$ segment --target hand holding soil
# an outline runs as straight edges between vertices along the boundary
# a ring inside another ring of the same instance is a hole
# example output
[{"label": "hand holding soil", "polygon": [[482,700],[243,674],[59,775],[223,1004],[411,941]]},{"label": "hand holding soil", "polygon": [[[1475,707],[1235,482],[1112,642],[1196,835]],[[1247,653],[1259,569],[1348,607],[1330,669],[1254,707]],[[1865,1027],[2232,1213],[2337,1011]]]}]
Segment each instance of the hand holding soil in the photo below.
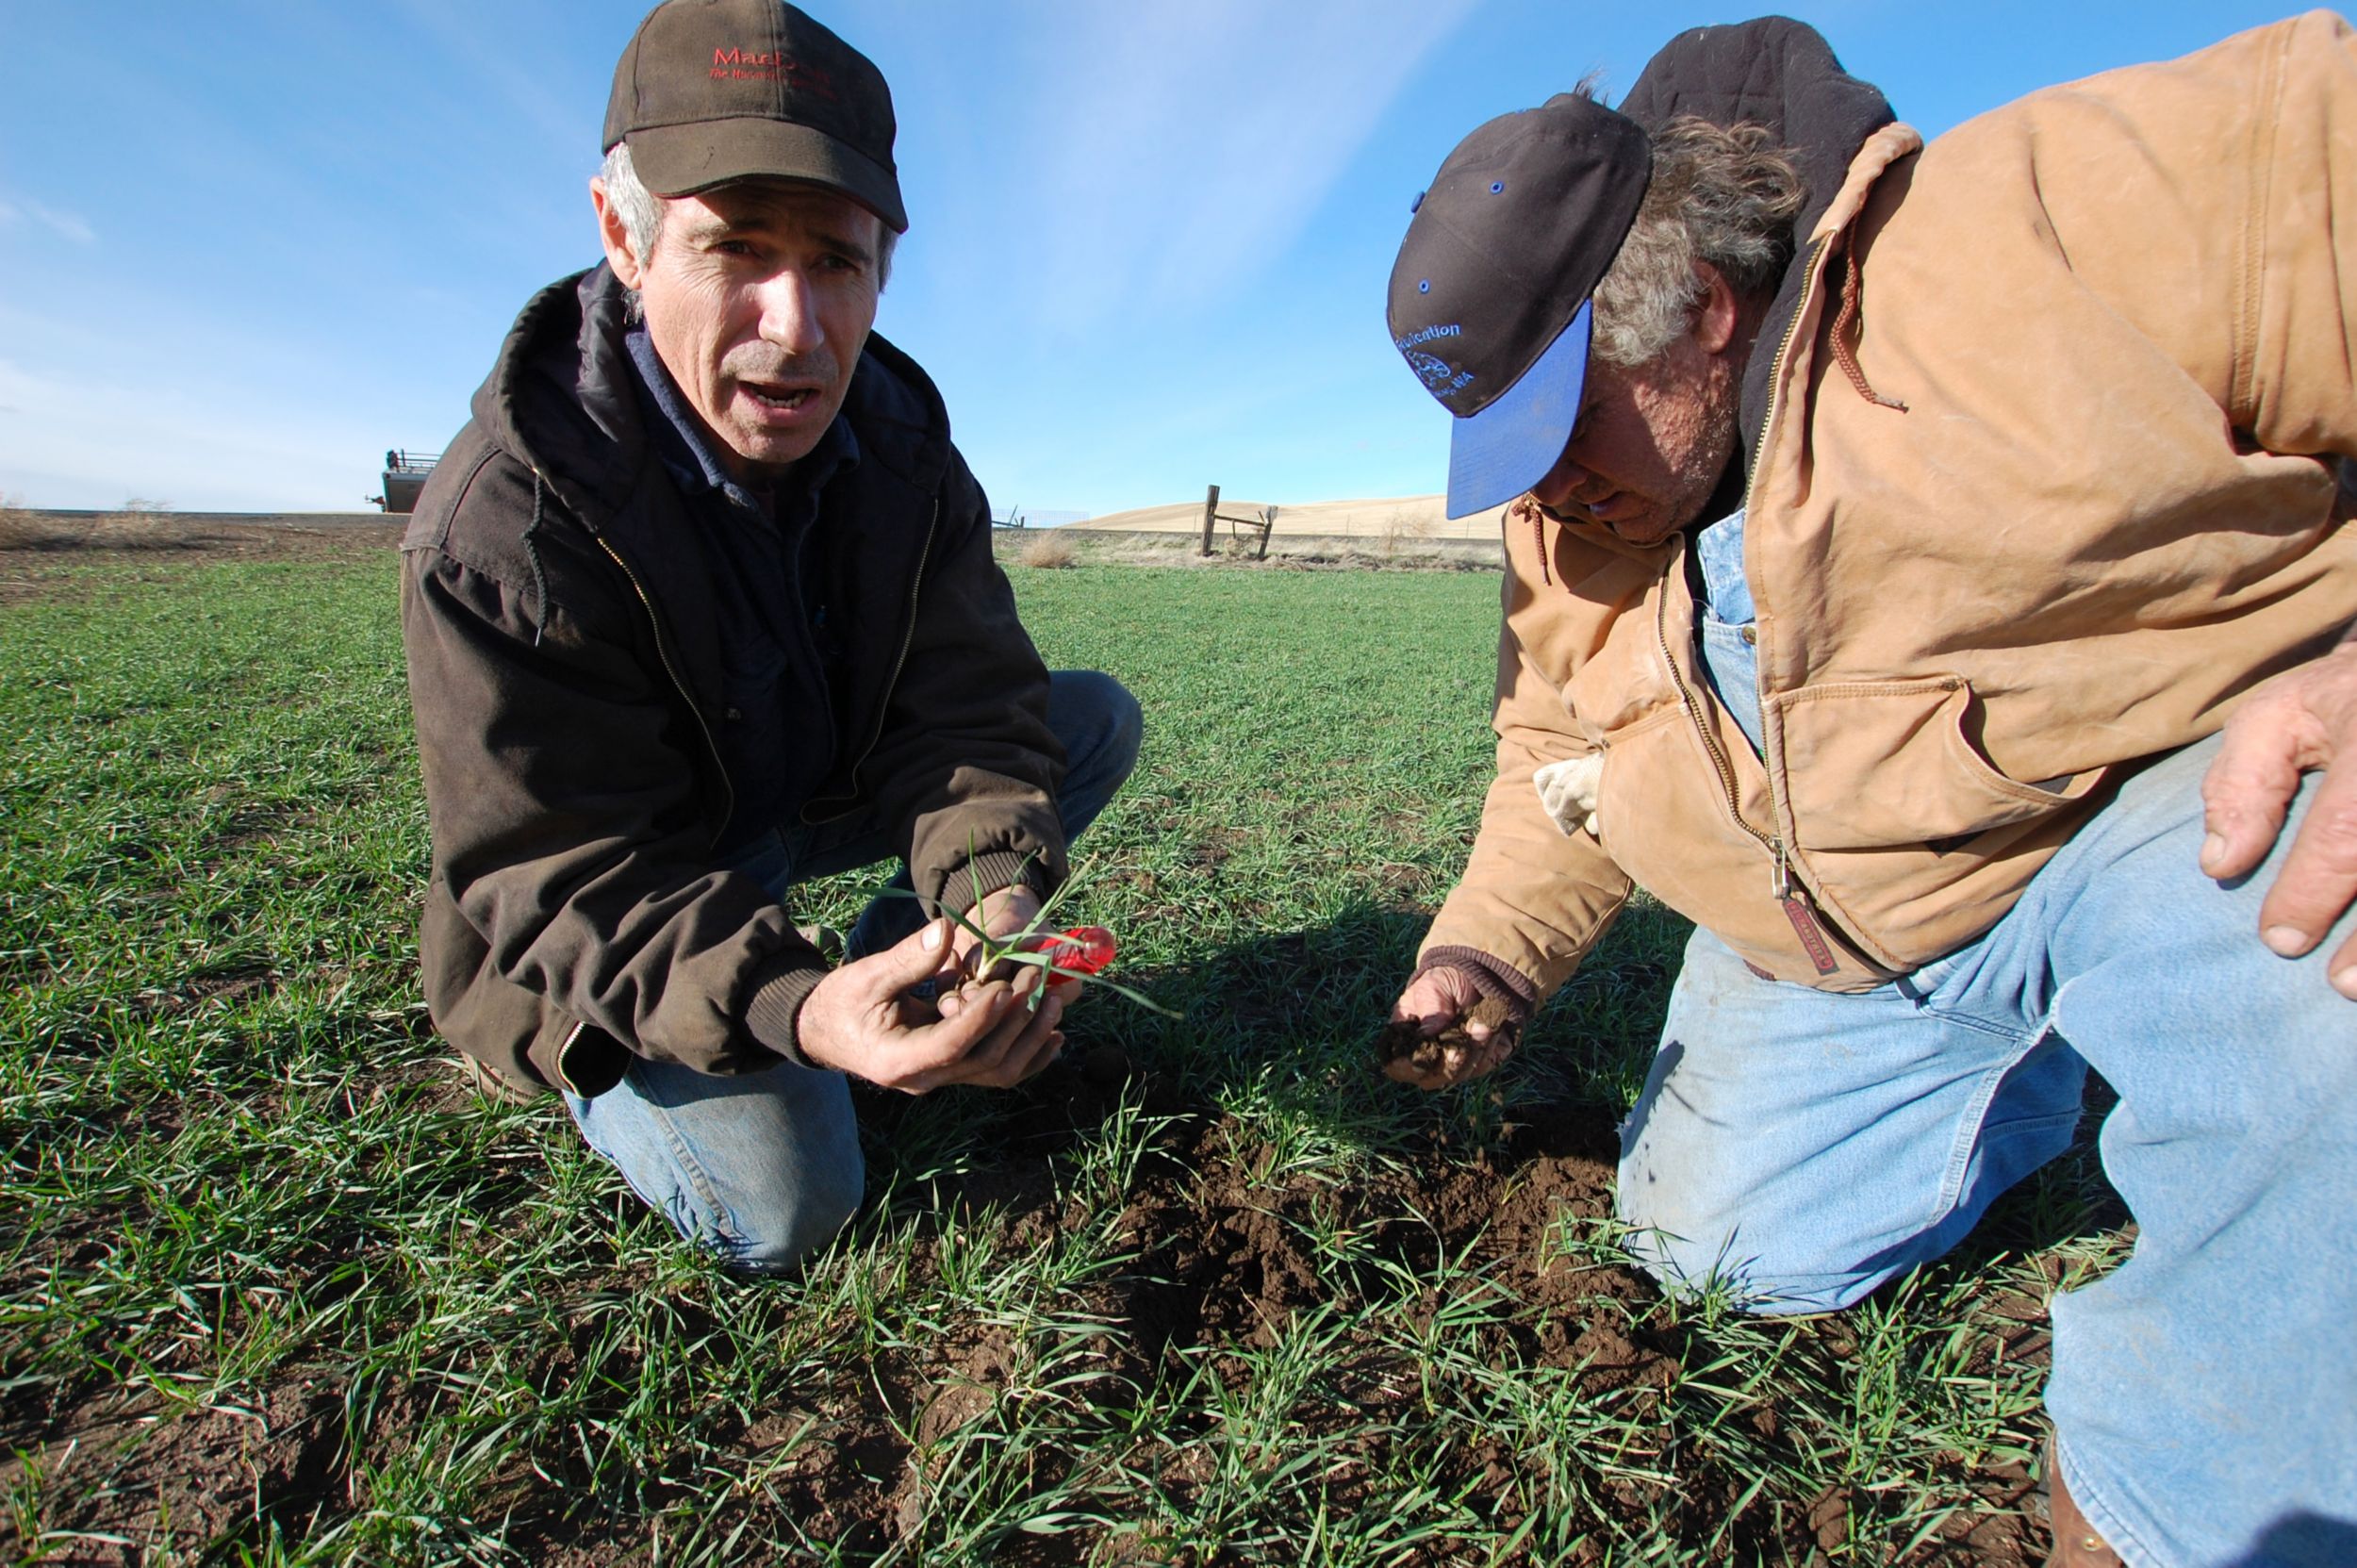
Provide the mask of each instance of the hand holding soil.
[{"label": "hand holding soil", "polygon": [[911,997],[912,988],[928,979],[945,979],[949,971],[948,921],[935,920],[891,949],[845,965],[826,977],[804,1001],[798,1021],[798,1043],[809,1062],[915,1096],[953,1083],[1010,1088],[1051,1063],[1063,1048],[1061,998],[1047,994],[1032,1008],[1030,999],[1042,985],[1039,971],[1030,967],[1011,980],[962,980],[938,1006]]},{"label": "hand holding soil", "polygon": [[1432,1092],[1487,1075],[1512,1054],[1520,1034],[1509,1006],[1503,999],[1487,998],[1464,973],[1447,965],[1438,965],[1414,977],[1393,1007],[1392,1016],[1377,1039],[1377,1055],[1385,1076]]}]

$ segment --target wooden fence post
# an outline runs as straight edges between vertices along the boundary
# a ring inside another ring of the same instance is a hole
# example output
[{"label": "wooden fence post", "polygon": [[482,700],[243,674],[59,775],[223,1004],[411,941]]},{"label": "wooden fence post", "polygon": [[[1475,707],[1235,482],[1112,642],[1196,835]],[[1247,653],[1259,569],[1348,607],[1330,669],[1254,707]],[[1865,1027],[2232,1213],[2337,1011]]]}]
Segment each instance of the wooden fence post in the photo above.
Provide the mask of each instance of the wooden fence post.
[{"label": "wooden fence post", "polygon": [[1208,487],[1204,515],[1200,554],[1207,557],[1212,554],[1212,542],[1215,510],[1220,492],[1220,486],[1212,485]]}]

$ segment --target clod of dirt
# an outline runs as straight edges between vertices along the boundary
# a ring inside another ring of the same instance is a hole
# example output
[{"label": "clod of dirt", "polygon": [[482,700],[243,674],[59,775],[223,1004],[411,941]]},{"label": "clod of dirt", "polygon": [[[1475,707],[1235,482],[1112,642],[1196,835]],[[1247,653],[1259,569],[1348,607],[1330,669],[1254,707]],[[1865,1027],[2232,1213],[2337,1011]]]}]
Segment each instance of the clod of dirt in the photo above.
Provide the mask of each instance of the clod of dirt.
[{"label": "clod of dirt", "polygon": [[1393,1020],[1386,1025],[1376,1039],[1377,1058],[1385,1074],[1397,1081],[1435,1086],[1447,1081],[1446,1058],[1451,1050],[1463,1051],[1475,1046],[1468,1027],[1476,1024],[1492,1030],[1509,1028],[1513,1011],[1503,998],[1484,997],[1468,1010],[1461,1020],[1434,1036],[1424,1036],[1416,1020]]}]

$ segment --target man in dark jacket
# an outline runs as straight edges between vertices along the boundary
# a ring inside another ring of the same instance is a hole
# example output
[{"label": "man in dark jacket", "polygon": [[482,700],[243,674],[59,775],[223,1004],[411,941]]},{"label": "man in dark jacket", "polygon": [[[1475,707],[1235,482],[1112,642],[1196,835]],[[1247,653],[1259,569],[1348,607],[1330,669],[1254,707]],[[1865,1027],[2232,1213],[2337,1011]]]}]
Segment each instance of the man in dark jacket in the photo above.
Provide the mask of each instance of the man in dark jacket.
[{"label": "man in dark jacket", "polygon": [[[519,318],[404,536],[404,626],[434,841],[421,941],[424,987],[437,1028],[500,1089],[558,1088],[585,1137],[680,1229],[751,1272],[785,1266],[832,1237],[859,1201],[864,1173],[845,1074],[915,1094],[954,1082],[1007,1087],[1044,1066],[1061,1047],[1061,999],[1003,980],[948,989],[973,941],[942,909],[998,933],[1021,928],[1065,873],[1065,848],[1128,776],[1140,736],[1136,703],[1108,676],[1044,669],[991,553],[988,510],[925,372],[869,329],[904,216],[894,166],[891,97],[876,67],[823,26],[780,0],[672,0],[647,16],[618,66],[593,197],[607,263],[538,294]],[[898,858],[910,897],[880,899],[855,927],[839,967],[795,930],[780,902],[791,883]]]}]

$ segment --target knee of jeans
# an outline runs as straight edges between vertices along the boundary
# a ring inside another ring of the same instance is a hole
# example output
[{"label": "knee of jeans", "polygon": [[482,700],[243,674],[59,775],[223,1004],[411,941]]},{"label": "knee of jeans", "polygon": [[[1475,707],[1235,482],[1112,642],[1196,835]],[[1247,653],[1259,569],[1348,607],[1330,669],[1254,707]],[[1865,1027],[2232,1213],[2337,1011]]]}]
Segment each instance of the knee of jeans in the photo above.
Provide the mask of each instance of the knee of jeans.
[{"label": "knee of jeans", "polygon": [[1860,1249],[1828,1243],[1817,1228],[1734,1194],[1714,1194],[1687,1182],[1666,1187],[1655,1173],[1623,1164],[1616,1209],[1625,1230],[1623,1246],[1634,1260],[1665,1288],[1676,1293],[1720,1295],[1740,1311],[1766,1315],[1832,1311],[1853,1304],[1895,1272],[1895,1265],[1856,1255]]},{"label": "knee of jeans", "polygon": [[1061,670],[1053,673],[1051,690],[1051,720],[1069,754],[1070,773],[1077,779],[1115,784],[1127,778],[1134,767],[1143,737],[1143,710],[1134,696],[1117,680],[1104,672],[1090,670]]},{"label": "knee of jeans", "polygon": [[777,1195],[755,1211],[738,1210],[732,1230],[716,1243],[730,1267],[753,1274],[783,1273],[825,1248],[855,1213],[864,1193],[864,1169],[855,1162],[848,1170],[836,1169],[806,1176],[791,1194]]}]

